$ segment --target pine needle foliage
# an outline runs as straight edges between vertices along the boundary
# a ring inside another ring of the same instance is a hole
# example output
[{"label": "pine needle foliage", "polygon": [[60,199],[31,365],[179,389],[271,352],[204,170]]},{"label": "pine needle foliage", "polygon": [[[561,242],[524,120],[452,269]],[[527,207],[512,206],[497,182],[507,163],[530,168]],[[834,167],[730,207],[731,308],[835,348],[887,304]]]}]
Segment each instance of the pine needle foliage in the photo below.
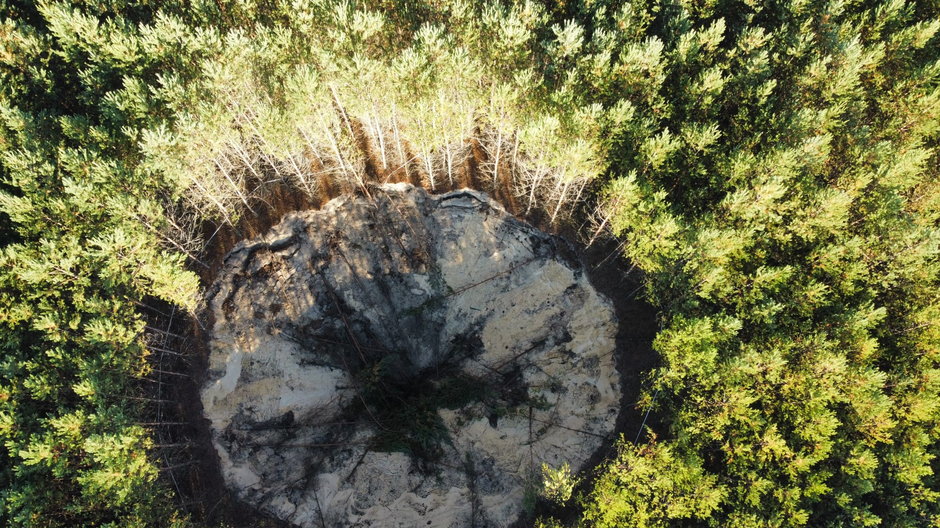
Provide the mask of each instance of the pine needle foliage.
[{"label": "pine needle foliage", "polygon": [[645,277],[645,295],[660,311],[662,328],[654,343],[662,365],[649,375],[642,410],[652,406],[659,425],[597,468],[592,485],[571,497],[568,481],[553,476],[585,526],[940,526],[938,463],[940,411],[940,173],[940,15],[936,2],[593,0],[556,2],[199,0],[194,2],[0,1],[0,491],[0,523],[11,526],[165,526],[190,522],[173,507],[152,455],[153,439],[138,423],[149,421],[137,380],[150,369],[142,301],[156,298],[191,314],[198,306],[203,249],[212,234],[259,213],[273,187],[322,198],[375,181],[409,181],[433,188],[467,185],[503,190],[519,212],[536,210],[556,221],[588,197],[597,201],[598,233],[610,230]]},{"label": "pine needle foliage", "polygon": [[[599,95],[606,108],[628,107],[625,131],[614,137],[603,217],[624,242],[626,254],[646,272],[647,297],[661,309],[662,330],[653,344],[664,362],[651,376],[643,408],[653,404],[665,427],[658,441],[625,453],[643,453],[644,464],[622,463],[604,469],[593,491],[584,497],[584,525],[677,526],[690,523],[712,526],[926,526],[940,523],[937,474],[940,373],[937,322],[940,263],[938,259],[938,133],[940,129],[940,26],[936,4],[819,2],[765,3],[633,2],[621,5],[594,2],[581,5],[579,16],[592,18],[591,49],[582,57],[578,83]],[[701,476],[715,492],[708,501],[685,508],[688,498],[679,487],[651,496],[646,475],[655,475],[654,489],[672,485],[667,480]]]},{"label": "pine needle foliage", "polygon": [[156,235],[137,220],[147,202],[168,191],[166,182],[140,171],[137,134],[171,116],[154,95],[163,71],[181,68],[195,53],[169,31],[182,20],[146,7],[106,3],[0,2],[0,217],[0,373],[0,524],[7,526],[54,527],[95,526],[170,526],[185,523],[157,482],[158,468],[148,453],[153,443],[145,428],[135,425],[143,412],[140,401],[132,399],[149,367],[143,320],[135,303],[153,297],[192,311],[198,298],[196,275],[185,270],[183,255],[164,252]]}]

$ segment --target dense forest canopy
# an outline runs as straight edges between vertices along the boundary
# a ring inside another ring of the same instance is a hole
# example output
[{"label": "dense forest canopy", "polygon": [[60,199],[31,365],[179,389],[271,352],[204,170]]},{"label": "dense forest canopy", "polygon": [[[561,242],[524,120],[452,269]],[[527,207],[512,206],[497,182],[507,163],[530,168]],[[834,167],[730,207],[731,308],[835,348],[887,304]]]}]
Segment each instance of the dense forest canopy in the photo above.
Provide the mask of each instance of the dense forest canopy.
[{"label": "dense forest canopy", "polygon": [[[639,409],[655,415],[642,435],[622,438],[616,456],[587,472],[580,488],[566,472],[547,469],[545,491],[576,514],[535,521],[544,526],[940,526],[940,173],[940,3],[927,1],[751,1],[391,2],[305,2],[234,0],[166,2],[0,0],[0,522],[9,526],[198,526],[159,475],[166,462],[151,430],[154,337],[147,327],[145,306],[168,306],[182,314],[197,314],[207,251],[220,231],[239,233],[276,190],[305,196],[310,204],[375,181],[411,181],[433,189],[470,185],[497,190],[518,214],[535,211],[551,222],[595,220],[587,235],[614,236],[644,278],[644,295],[659,312],[658,368],[649,373]],[[473,179],[462,168],[482,159]]]}]

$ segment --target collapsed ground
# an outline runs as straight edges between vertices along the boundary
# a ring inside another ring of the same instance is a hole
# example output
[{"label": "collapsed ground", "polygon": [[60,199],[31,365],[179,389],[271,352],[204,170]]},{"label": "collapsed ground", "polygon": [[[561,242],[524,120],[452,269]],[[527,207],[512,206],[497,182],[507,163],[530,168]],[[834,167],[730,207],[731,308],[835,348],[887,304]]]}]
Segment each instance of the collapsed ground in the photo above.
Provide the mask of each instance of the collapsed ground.
[{"label": "collapsed ground", "polygon": [[[510,526],[540,486],[542,465],[580,467],[602,445],[611,442],[621,393],[614,355],[617,326],[610,303],[594,292],[566,244],[512,218],[482,194],[466,190],[433,197],[408,185],[373,187],[370,197],[336,199],[321,211],[292,214],[260,240],[247,241],[232,252],[208,299],[213,321],[208,379],[202,397],[225,480],[241,499],[297,526],[345,525],[368,526],[391,522],[467,526]],[[422,375],[425,391],[416,391],[415,374]]]}]

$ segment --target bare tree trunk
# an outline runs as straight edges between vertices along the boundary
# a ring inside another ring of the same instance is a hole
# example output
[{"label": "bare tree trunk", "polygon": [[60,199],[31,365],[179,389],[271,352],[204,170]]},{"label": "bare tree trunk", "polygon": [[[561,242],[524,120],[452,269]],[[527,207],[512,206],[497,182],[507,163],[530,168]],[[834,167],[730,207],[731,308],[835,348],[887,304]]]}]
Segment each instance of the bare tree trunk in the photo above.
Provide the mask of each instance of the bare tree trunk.
[{"label": "bare tree trunk", "polygon": [[528,214],[532,208],[534,204],[535,197],[536,191],[544,175],[545,170],[540,167],[536,169],[535,175],[536,174],[535,178],[531,180],[530,187],[530,192],[526,214]]},{"label": "bare tree trunk", "polygon": [[429,181],[432,190],[436,189],[435,188],[435,179],[433,171],[433,162],[430,152],[425,157],[425,162],[427,169]]},{"label": "bare tree trunk", "polygon": [[305,173],[300,168],[297,164],[295,160],[293,155],[288,155],[288,159],[294,171],[295,177],[302,185],[308,197],[314,197],[314,192],[309,182]]},{"label": "bare tree trunk", "polygon": [[449,183],[452,189],[454,187],[453,172],[452,168],[453,164],[451,146],[449,143],[445,145],[445,160],[447,168],[448,177]]},{"label": "bare tree trunk", "polygon": [[208,191],[198,180],[197,178],[192,178],[192,180],[202,194],[212,202],[221,212],[225,220],[229,225],[234,227],[234,224],[228,212],[222,203],[211,194]]},{"label": "bare tree trunk", "polygon": [[145,226],[171,244],[183,253],[194,262],[209,270],[209,266],[194,255],[181,244],[172,238],[168,236],[148,222],[142,217],[138,216],[139,221]]},{"label": "bare tree trunk", "polygon": [[[249,204],[246,198],[241,191],[238,185],[230,178],[228,170],[224,169],[217,158],[213,160],[219,170],[232,187],[236,194],[240,199],[248,210],[255,214],[256,214]],[[242,157],[243,162],[247,168],[258,176],[247,157]],[[235,146],[236,153],[242,154],[241,149]]]},{"label": "bare tree trunk", "polygon": [[347,180],[352,178],[351,171],[346,165],[345,161],[335,137],[321,117],[319,120],[322,128],[328,137],[342,171]]},{"label": "bare tree trunk", "polygon": [[375,135],[378,139],[382,161],[383,167],[383,171],[387,172],[388,168],[388,163],[386,153],[386,146],[384,136],[381,125],[377,117],[373,114],[372,118],[375,124],[374,128],[375,132]]},{"label": "bare tree trunk", "polygon": [[498,169],[500,160],[502,139],[502,131],[499,129],[497,129],[497,137],[496,141],[494,161],[493,180],[493,184],[494,188],[497,184],[498,176]]},{"label": "bare tree trunk", "polygon": [[406,159],[405,152],[402,143],[397,117],[397,112],[393,103],[393,128],[400,162],[404,169],[407,181],[411,181],[411,176],[409,168],[410,162],[412,160]]},{"label": "bare tree trunk", "polygon": [[571,179],[564,184],[561,194],[558,198],[557,204],[552,214],[551,219],[551,223],[555,223],[558,214],[560,210],[572,182]]}]

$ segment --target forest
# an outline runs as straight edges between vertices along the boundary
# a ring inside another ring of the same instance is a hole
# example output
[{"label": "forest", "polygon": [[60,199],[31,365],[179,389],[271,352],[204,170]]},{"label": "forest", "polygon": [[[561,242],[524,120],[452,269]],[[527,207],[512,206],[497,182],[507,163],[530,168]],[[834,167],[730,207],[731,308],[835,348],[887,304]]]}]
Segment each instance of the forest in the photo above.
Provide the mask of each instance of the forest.
[{"label": "forest", "polygon": [[164,0],[0,0],[0,525],[15,527],[205,527],[225,524],[181,495],[173,469],[189,465],[187,439],[173,434],[172,398],[164,387],[181,377],[178,327],[198,332],[202,293],[222,253],[290,209],[318,206],[332,197],[385,181],[407,181],[434,191],[471,186],[492,193],[512,212],[617,248],[656,316],[655,367],[642,374],[642,390],[632,412],[648,416],[641,431],[625,430],[608,458],[579,474],[546,467],[541,504],[529,522],[538,527],[940,527],[940,3],[936,0],[631,0],[401,0]]}]

